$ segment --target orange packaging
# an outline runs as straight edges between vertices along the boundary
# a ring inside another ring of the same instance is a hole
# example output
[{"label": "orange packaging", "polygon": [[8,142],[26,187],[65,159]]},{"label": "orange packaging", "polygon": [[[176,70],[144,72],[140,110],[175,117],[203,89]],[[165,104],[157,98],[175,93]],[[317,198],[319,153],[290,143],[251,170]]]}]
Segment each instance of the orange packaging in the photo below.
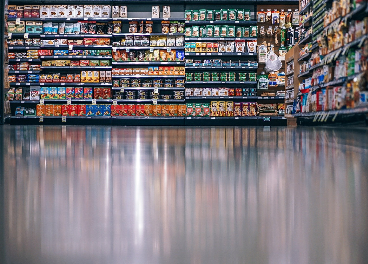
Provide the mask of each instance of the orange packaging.
[{"label": "orange packaging", "polygon": [[36,112],[37,116],[45,116],[46,109],[45,105],[40,105],[39,103],[36,107]]},{"label": "orange packaging", "polygon": [[53,116],[54,114],[54,112],[53,105],[45,105],[45,116]]},{"label": "orange packaging", "polygon": [[152,115],[155,116],[161,116],[161,114],[162,110],[161,105],[153,105],[152,108]]},{"label": "orange packaging", "polygon": [[158,75],[164,75],[164,67],[161,67],[161,65],[158,69]]},{"label": "orange packaging", "polygon": [[169,105],[162,105],[161,108],[161,115],[164,116],[169,116],[169,110],[170,112],[169,107]]},{"label": "orange packaging", "polygon": [[172,116],[178,116],[178,105],[170,105],[169,108],[169,115]]},{"label": "orange packaging", "polygon": [[145,116],[152,116],[153,112],[152,114],[152,105],[147,104],[145,105],[144,106]]},{"label": "orange packaging", "polygon": [[124,104],[125,105],[121,105],[121,108],[119,112],[119,116],[127,116],[128,114],[128,105]]},{"label": "orange packaging", "polygon": [[53,108],[54,114],[54,116],[61,116],[62,109],[61,105],[54,105],[54,110]]},{"label": "orange packaging", "polygon": [[128,116],[135,116],[136,114],[136,105],[132,104],[128,104],[127,107],[127,112]]},{"label": "orange packaging", "polygon": [[86,105],[77,105],[77,115],[80,116],[86,116]]},{"label": "orange packaging", "polygon": [[119,109],[120,105],[111,105],[111,116],[119,116]]},{"label": "orange packaging", "polygon": [[69,114],[68,109],[68,105],[62,105],[62,111],[61,112],[62,116],[68,116]]},{"label": "orange packaging", "polygon": [[168,69],[167,75],[175,75],[175,67],[167,67]]},{"label": "orange packaging", "polygon": [[187,112],[186,107],[186,105],[185,104],[181,104],[177,106],[178,116],[182,117],[186,116],[186,110]]}]

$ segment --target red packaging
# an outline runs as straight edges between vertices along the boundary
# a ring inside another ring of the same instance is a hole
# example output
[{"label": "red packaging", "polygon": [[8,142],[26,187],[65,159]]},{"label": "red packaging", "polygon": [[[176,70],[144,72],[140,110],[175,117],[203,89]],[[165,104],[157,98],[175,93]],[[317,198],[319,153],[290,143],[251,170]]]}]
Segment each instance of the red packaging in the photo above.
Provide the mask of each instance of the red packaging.
[{"label": "red packaging", "polygon": [[24,18],[32,18],[32,7],[30,6],[25,6],[24,8],[24,12],[23,14]]},{"label": "red packaging", "polygon": [[130,104],[126,106],[128,107],[127,108],[128,116],[135,116],[136,114],[136,105]]},{"label": "red packaging", "polygon": [[54,105],[54,116],[61,116],[62,108],[62,106],[60,105]]},{"label": "red packaging", "polygon": [[86,105],[77,105],[77,112],[78,116],[85,116],[86,114]]},{"label": "red packaging", "polygon": [[103,99],[103,91],[102,89],[104,88],[94,88],[94,94],[93,98],[96,99]]},{"label": "red packaging", "polygon": [[61,115],[64,116],[68,116],[69,114],[68,109],[68,105],[62,105]]},{"label": "red packaging", "polygon": [[17,18],[23,18],[24,16],[24,6],[17,6],[17,12],[16,10],[17,16]]},{"label": "red packaging", "polygon": [[84,95],[83,90],[84,89],[80,87],[76,87],[75,90],[75,99],[83,99]]},{"label": "red packaging", "polygon": [[243,95],[242,92],[242,88],[236,88],[235,91],[235,96],[242,96]]},{"label": "red packaging", "polygon": [[68,108],[68,112],[69,116],[77,116],[78,112],[77,113],[78,109],[77,105],[69,105]]},{"label": "red packaging", "polygon": [[119,105],[111,105],[111,116],[119,116]]},{"label": "red packaging", "polygon": [[109,88],[103,88],[103,99],[111,99],[111,89]]},{"label": "red packaging", "polygon": [[119,116],[127,116],[128,114],[128,105],[121,105],[121,108],[119,110]]},{"label": "red packaging", "polygon": [[142,104],[138,104],[140,105],[136,105],[136,115],[139,116],[145,116],[145,106]]},{"label": "red packaging", "polygon": [[32,6],[32,10],[31,17],[34,18],[39,18],[40,16],[40,6],[36,5],[38,6]]}]

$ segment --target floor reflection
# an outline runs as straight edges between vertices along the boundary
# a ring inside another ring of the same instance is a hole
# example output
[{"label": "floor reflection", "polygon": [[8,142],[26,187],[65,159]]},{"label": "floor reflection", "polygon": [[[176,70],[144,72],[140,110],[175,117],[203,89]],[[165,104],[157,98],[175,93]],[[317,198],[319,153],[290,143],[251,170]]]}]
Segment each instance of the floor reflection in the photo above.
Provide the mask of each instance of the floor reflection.
[{"label": "floor reflection", "polygon": [[2,150],[4,166],[4,259],[0,263],[48,263],[90,263],[208,264],[237,263],[303,264],[320,263],[346,264],[366,263],[368,239],[368,191],[367,187],[368,153],[367,130],[308,128],[303,129],[230,127],[222,128],[167,128],[79,127],[5,126],[0,128],[5,143]]}]

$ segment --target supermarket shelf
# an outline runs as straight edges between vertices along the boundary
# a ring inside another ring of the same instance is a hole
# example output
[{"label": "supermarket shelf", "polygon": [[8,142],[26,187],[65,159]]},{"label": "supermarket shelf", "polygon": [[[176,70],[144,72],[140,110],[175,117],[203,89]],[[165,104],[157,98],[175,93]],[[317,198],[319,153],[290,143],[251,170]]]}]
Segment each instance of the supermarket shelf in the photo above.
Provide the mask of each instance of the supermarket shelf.
[{"label": "supermarket shelf", "polygon": [[112,65],[180,65],[184,66],[185,64],[185,62],[163,62],[157,61],[145,62],[141,62],[137,61],[139,62],[112,62]]},{"label": "supermarket shelf", "polygon": [[257,40],[257,38],[256,37],[252,38],[242,37],[238,38],[234,37],[185,37],[185,41],[220,41],[226,41],[243,40],[249,40],[247,41]]},{"label": "supermarket shelf", "polygon": [[9,70],[9,72],[7,73],[12,74],[37,74],[41,72],[39,71],[30,71],[26,70],[28,71],[18,70]]},{"label": "supermarket shelf", "polygon": [[12,83],[11,81],[10,86],[44,86],[48,87],[65,86],[92,86],[112,86],[112,83]]},{"label": "supermarket shelf", "polygon": [[286,76],[289,76],[294,74],[294,71],[288,73],[286,73]]},{"label": "supermarket shelf", "polygon": [[242,66],[224,67],[218,66],[220,67],[202,66],[186,66],[185,69],[188,70],[201,70],[199,69],[208,70],[254,70],[258,69],[258,67]]},{"label": "supermarket shelf", "polygon": [[99,70],[111,70],[112,68],[112,66],[74,66],[76,67],[68,66],[41,66],[41,69],[45,69],[45,70],[49,69],[66,70],[81,70],[85,69],[92,70],[94,69]]},{"label": "supermarket shelf", "polygon": [[318,10],[322,5],[326,4],[326,1],[323,0],[321,1],[316,5],[314,6],[313,7],[314,10]]},{"label": "supermarket shelf", "polygon": [[309,35],[300,41],[299,40],[299,45],[303,45],[308,43],[311,39],[312,38],[312,34],[309,34]]},{"label": "supermarket shelf", "polygon": [[355,79],[357,77],[365,73],[363,72],[359,73],[358,73],[347,77],[347,81],[351,81]]},{"label": "supermarket shelf", "polygon": [[264,97],[260,96],[186,96],[185,99],[188,100],[220,100],[218,99],[226,100],[284,100],[285,98],[286,97],[274,96],[268,96]]},{"label": "supermarket shelf", "polygon": [[[316,19],[320,17],[322,15],[323,18],[324,16],[324,14],[326,10],[326,8],[322,8],[318,13],[313,13],[313,18],[317,18]],[[315,25],[321,22],[318,21],[318,23],[312,23]],[[317,10],[316,8],[315,10]]]},{"label": "supermarket shelf", "polygon": [[308,16],[310,17],[306,19],[301,25],[302,26],[305,28],[310,27],[312,24],[312,16]]},{"label": "supermarket shelf", "polygon": [[308,60],[312,54],[311,52],[308,53],[302,56],[298,59],[299,62],[302,61]]},{"label": "supermarket shelf", "polygon": [[186,76],[184,75],[114,75],[116,76],[112,76],[112,78],[183,78]]},{"label": "supermarket shelf", "polygon": [[301,9],[299,13],[301,15],[305,13],[306,13],[306,12],[311,5],[312,5],[312,1],[309,1],[306,6]]},{"label": "supermarket shelf", "polygon": [[312,74],[310,71],[310,70],[307,71],[303,73],[301,73],[298,75],[298,79],[299,78],[308,76]]},{"label": "supermarket shelf", "polygon": [[184,36],[184,33],[113,33],[112,35],[113,37],[130,36]]},{"label": "supermarket shelf", "polygon": [[110,34],[42,34],[41,33],[40,38],[69,38],[67,39],[74,38],[110,38],[113,36]]},{"label": "supermarket shelf", "polygon": [[39,33],[29,33],[23,32],[25,33],[12,33],[12,38],[24,38],[24,35],[27,34],[28,34],[28,38],[40,37],[41,34]]},{"label": "supermarket shelf", "polygon": [[354,10],[347,15],[345,16],[345,20],[351,20],[349,19],[360,20],[364,18],[364,17],[368,15],[368,7],[367,2],[361,2],[361,4]]},{"label": "supermarket shelf", "polygon": [[207,82],[203,81],[186,81],[186,85],[189,84],[197,84],[195,85],[202,84],[208,85],[213,84],[226,84],[224,85],[231,84],[244,84],[251,85],[255,85],[258,83],[255,81],[235,81],[231,82],[227,81],[228,82],[218,81],[211,81]]},{"label": "supermarket shelf", "polygon": [[66,55],[68,56],[40,56],[41,59],[103,59],[108,60],[113,58],[110,56],[72,56]]},{"label": "supermarket shelf", "polygon": [[38,86],[41,84],[37,83],[18,83],[10,82],[10,84],[9,82],[10,86]]},{"label": "supermarket shelf", "polygon": [[10,50],[36,50],[40,49],[40,46],[11,46],[7,48]]},{"label": "supermarket shelf", "polygon": [[298,113],[293,116],[296,117],[313,117],[318,114],[319,115],[324,114],[326,115],[327,114],[331,116],[331,118],[335,115],[345,115],[363,113],[368,113],[368,103],[364,103],[360,105],[359,104],[356,108],[348,109],[344,109],[328,111],[315,112],[303,113]]},{"label": "supermarket shelf", "polygon": [[310,72],[319,67],[323,66],[323,64],[319,63],[313,66],[309,69]]},{"label": "supermarket shelf", "polygon": [[221,126],[233,125],[262,126],[287,126],[287,121],[285,117],[279,116],[244,116],[246,117],[240,116],[242,117],[185,117],[185,125],[196,126],[214,126],[212,125]]},{"label": "supermarket shelf", "polygon": [[323,21],[324,23],[324,16],[321,17],[321,18],[315,21],[314,22],[313,24],[314,28],[318,26],[316,25],[320,25]]},{"label": "supermarket shelf", "polygon": [[257,25],[257,21],[249,21],[251,20],[245,21],[233,21],[225,20],[227,21],[218,20],[216,21],[185,21],[185,24],[188,25],[206,25],[210,24],[217,25],[249,25],[249,26],[253,25]]},{"label": "supermarket shelf", "polygon": [[158,49],[162,50],[173,49],[177,50],[178,49],[184,49],[184,46],[159,46],[161,47],[155,46],[149,46],[133,47],[129,47],[123,46],[125,47],[113,47],[113,49],[122,50],[143,50]]},{"label": "supermarket shelf", "polygon": [[314,43],[316,44],[313,44],[311,49],[312,51],[318,48],[319,48],[319,44],[318,43]]},{"label": "supermarket shelf", "polygon": [[[112,49],[112,46],[110,45],[73,45],[73,49]],[[44,49],[68,49],[69,47],[69,45],[57,45],[59,46],[51,45],[42,45],[41,48]]]},{"label": "supermarket shelf", "polygon": [[344,78],[341,78],[337,80],[331,81],[325,84],[321,84],[321,87],[326,88],[324,87],[332,86],[336,86],[344,84],[347,78],[346,77],[342,77]]},{"label": "supermarket shelf", "polygon": [[245,53],[229,52],[219,53],[215,52],[209,53],[201,53],[191,52],[187,52],[186,51],[185,56],[257,56],[257,53]]},{"label": "supermarket shelf", "polygon": [[325,28],[322,26],[320,28],[313,32],[313,35],[314,37],[320,34]]},{"label": "supermarket shelf", "polygon": [[[68,22],[89,21],[105,22],[113,21],[133,21],[137,20],[142,21],[184,21],[184,18],[85,18],[81,17],[83,18],[21,18],[21,21],[38,21],[59,22]],[[16,21],[16,18],[8,18],[8,21]]]},{"label": "supermarket shelf", "polygon": [[39,62],[42,60],[38,59],[33,59],[23,58],[21,59],[9,59],[9,62]]},{"label": "supermarket shelf", "polygon": [[290,100],[285,100],[286,105],[287,104],[292,103],[294,103],[294,99],[288,99]]},{"label": "supermarket shelf", "polygon": [[185,90],[185,87],[161,87],[157,88],[151,87],[114,87],[111,89],[116,90],[148,90],[152,90],[156,89],[161,90],[171,90],[175,91],[180,90]]},{"label": "supermarket shelf", "polygon": [[[130,100],[126,99],[71,99],[70,102],[73,103],[78,103],[91,104],[95,100],[96,103],[103,104],[110,104],[114,102],[115,101],[118,103],[151,103],[155,100],[151,99],[134,99]],[[58,103],[65,104],[69,101],[66,99],[44,99],[44,104]],[[38,104],[41,102],[38,100],[27,100],[17,101],[13,100],[15,101],[9,101],[10,103],[15,104]],[[166,100],[162,99],[158,99],[156,103],[183,103],[186,101],[184,100],[178,100],[172,99]]]},{"label": "supermarket shelf", "polygon": [[294,89],[294,85],[289,85],[291,86],[287,86],[285,89],[287,90]]}]

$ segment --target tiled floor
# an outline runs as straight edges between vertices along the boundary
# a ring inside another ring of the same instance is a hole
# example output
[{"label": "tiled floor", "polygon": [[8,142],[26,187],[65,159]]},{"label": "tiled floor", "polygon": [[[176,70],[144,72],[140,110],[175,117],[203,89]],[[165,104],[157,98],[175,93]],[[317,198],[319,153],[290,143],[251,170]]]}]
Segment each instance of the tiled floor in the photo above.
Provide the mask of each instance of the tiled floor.
[{"label": "tiled floor", "polygon": [[0,126],[0,136],[4,139],[0,151],[2,192],[0,212],[3,211],[0,228],[0,264],[7,264],[144,264],[241,264],[248,263],[265,264],[367,264],[368,252],[368,129],[318,128],[266,128],[229,127],[225,128],[141,127],[76,127]]}]

